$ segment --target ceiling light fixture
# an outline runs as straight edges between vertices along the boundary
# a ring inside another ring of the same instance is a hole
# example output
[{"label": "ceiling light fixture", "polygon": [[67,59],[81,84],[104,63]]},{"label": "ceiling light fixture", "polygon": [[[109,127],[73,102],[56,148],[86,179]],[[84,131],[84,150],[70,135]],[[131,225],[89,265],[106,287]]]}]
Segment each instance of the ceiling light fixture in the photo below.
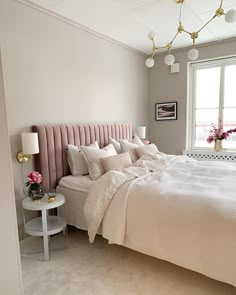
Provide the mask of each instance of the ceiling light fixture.
[{"label": "ceiling light fixture", "polygon": [[182,22],[182,7],[184,3],[185,0],[174,0],[174,2],[180,5],[179,16],[179,21],[176,34],[175,35],[171,41],[166,45],[161,47],[157,47],[155,41],[156,37],[156,33],[154,32],[149,32],[148,37],[152,42],[152,53],[151,57],[147,58],[145,62],[146,66],[150,68],[154,66],[154,56],[158,51],[160,49],[166,49],[168,50],[168,54],[165,58],[165,63],[168,65],[173,65],[175,61],[175,56],[170,53],[172,48],[172,46],[175,40],[179,34],[184,33],[188,34],[192,40],[193,45],[193,48],[188,51],[188,57],[190,60],[194,60],[198,59],[199,55],[199,51],[195,48],[196,40],[199,36],[199,33],[212,21],[217,17],[225,16],[225,20],[227,23],[231,23],[236,21],[236,10],[230,10],[226,13],[224,12],[223,5],[223,1],[225,0],[220,0],[220,5],[218,9],[216,10],[214,15],[199,29],[193,32],[190,32],[186,30],[185,29]]}]

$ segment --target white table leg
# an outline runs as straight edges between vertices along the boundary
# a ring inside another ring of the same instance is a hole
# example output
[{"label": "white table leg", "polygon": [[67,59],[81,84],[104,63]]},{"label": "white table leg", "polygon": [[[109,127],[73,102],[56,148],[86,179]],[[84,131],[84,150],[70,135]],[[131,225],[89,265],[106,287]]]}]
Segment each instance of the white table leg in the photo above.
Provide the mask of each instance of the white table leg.
[{"label": "white table leg", "polygon": [[49,259],[49,247],[47,229],[47,213],[45,208],[43,211],[42,209],[42,220],[43,236],[44,252],[44,257],[45,261],[48,261]]}]

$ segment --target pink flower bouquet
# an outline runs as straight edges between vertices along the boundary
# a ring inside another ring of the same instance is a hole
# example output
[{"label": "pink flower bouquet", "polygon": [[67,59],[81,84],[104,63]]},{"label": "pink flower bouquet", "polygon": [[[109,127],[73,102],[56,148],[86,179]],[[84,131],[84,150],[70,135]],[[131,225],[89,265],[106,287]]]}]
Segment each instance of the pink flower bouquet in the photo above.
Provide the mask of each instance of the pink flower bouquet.
[{"label": "pink flower bouquet", "polygon": [[43,179],[42,175],[38,172],[37,171],[33,171],[27,176],[27,180],[28,180],[25,184],[25,185],[28,189],[28,196],[32,199],[35,194],[37,195],[41,195],[42,198],[44,195],[44,190],[42,186],[41,185]]},{"label": "pink flower bouquet", "polygon": [[218,129],[213,122],[211,125],[212,125],[212,129],[210,130],[210,134],[207,139],[207,142],[210,143],[216,140],[221,140],[226,139],[234,132],[236,132],[236,128],[234,129],[230,129],[226,131],[223,130],[223,125],[221,120],[219,120],[218,127]]}]

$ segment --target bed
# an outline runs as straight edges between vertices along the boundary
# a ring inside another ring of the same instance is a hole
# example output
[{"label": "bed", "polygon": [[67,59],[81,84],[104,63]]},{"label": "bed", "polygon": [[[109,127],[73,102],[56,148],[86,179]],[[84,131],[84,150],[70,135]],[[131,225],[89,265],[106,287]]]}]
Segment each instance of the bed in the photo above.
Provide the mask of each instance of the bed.
[{"label": "bed", "polygon": [[74,181],[82,178],[78,177],[74,177],[70,175],[67,157],[66,149],[69,144],[80,146],[84,145],[87,146],[97,141],[101,149],[109,143],[109,137],[116,139],[132,139],[132,124],[125,122],[118,122],[116,123],[88,124],[70,124],[36,125],[32,127],[32,131],[38,132],[39,146],[40,153],[35,156],[35,169],[43,175],[43,186],[48,190],[57,188],[57,192],[63,194],[66,199],[67,223],[80,229],[87,230],[87,226],[83,210],[89,188],[89,182],[93,182],[87,177],[86,181]]},{"label": "bed", "polygon": [[[133,166],[120,171],[109,171],[93,183],[86,193],[60,185],[57,189],[65,195],[67,203],[67,195],[74,195],[69,199],[80,198],[77,219],[76,214],[68,223],[84,229],[88,229],[90,242],[92,242],[102,222],[102,235],[111,243],[119,244],[140,252],[159,258],[198,272],[210,277],[236,286],[236,165],[231,163],[217,162],[202,162],[183,156],[172,156],[161,153],[154,154],[150,153],[142,156]],[[88,145],[97,139],[102,147],[108,143],[108,137],[131,139],[132,135],[131,125],[127,123],[114,124],[88,125],[35,126],[33,130],[39,133],[40,153],[36,159],[36,169],[43,174],[46,187],[55,187],[61,178],[69,174],[66,160],[65,147],[69,142],[79,145],[83,144]],[[86,222],[80,224],[85,212]]]}]

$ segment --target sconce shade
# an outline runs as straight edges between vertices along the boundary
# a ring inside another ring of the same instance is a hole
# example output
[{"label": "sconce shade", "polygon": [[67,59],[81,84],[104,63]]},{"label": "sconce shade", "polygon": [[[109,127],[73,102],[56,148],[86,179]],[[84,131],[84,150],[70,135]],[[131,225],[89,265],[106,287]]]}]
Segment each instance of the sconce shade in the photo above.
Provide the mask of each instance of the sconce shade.
[{"label": "sconce shade", "polygon": [[137,134],[139,138],[144,139],[146,138],[146,126],[140,126],[138,127],[137,128]]},{"label": "sconce shade", "polygon": [[21,134],[22,144],[22,150],[23,154],[25,154],[30,155],[39,153],[38,135],[38,133],[32,132],[28,133],[23,133]]}]

